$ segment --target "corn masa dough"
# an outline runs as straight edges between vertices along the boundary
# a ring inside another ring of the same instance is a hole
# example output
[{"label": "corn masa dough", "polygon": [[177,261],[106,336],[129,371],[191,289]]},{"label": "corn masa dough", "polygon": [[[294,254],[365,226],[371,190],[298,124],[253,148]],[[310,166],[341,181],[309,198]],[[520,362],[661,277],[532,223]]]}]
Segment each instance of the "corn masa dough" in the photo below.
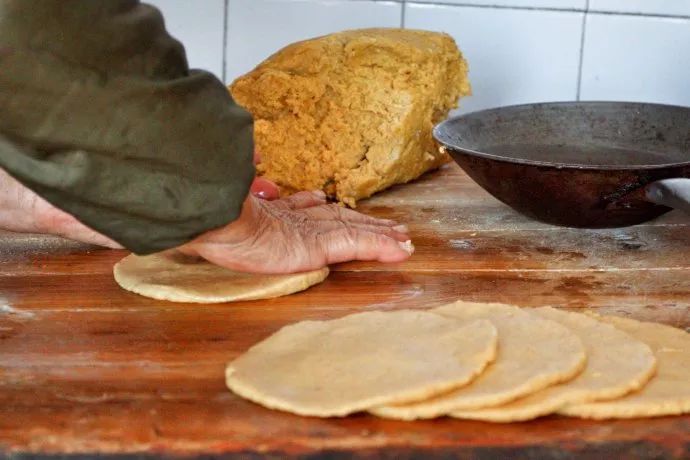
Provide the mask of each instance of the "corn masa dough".
[{"label": "corn masa dough", "polygon": [[237,272],[203,261],[192,261],[184,256],[170,251],[146,256],[129,255],[115,265],[113,271],[116,282],[124,289],[151,298],[176,302],[215,303],[275,298],[304,290],[325,280],[329,272],[328,268],[302,273],[286,275],[266,275]]},{"label": "corn masa dough", "polygon": [[498,329],[498,356],[485,372],[469,385],[431,399],[411,404],[377,407],[369,412],[382,417],[409,420],[439,417],[460,409],[474,409],[499,405],[540,390],[550,385],[572,378],[584,368],[586,359],[584,347],[578,337],[558,323],[532,315],[518,307],[509,305],[473,303],[461,301],[434,309],[433,312],[465,321],[483,319],[491,321]]},{"label": "corn masa dough", "polygon": [[456,108],[459,97],[470,93],[467,64],[453,39],[448,34],[402,29],[361,29],[341,32],[293,44],[279,51],[252,71],[236,80],[230,87],[232,97],[255,117],[254,134],[256,147],[263,157],[258,172],[288,191],[320,190],[348,205],[393,185],[407,182],[449,161],[449,157],[438,149],[432,136],[432,127],[444,119],[452,108]]},{"label": "corn masa dough", "polygon": [[559,412],[565,415],[595,419],[607,419],[663,416],[690,413],[690,333],[666,325],[612,316],[600,316],[599,319],[618,328],[650,346],[657,359],[657,372],[648,384],[639,391],[618,399],[572,405],[564,408]]},{"label": "corn masa dough", "polygon": [[287,326],[253,347],[226,367],[226,382],[229,388],[238,395],[267,407],[307,416],[329,417],[344,416],[382,404],[420,400],[466,384],[476,377],[496,355],[497,329],[487,320],[464,322],[427,312],[402,310],[391,312],[372,312],[360,313],[329,321],[306,321]]},{"label": "corn masa dough", "polygon": [[531,420],[538,417],[551,414],[570,404],[617,398],[643,387],[654,375],[656,368],[656,359],[649,346],[609,324],[603,323],[588,315],[580,313],[562,311],[548,307],[529,309],[529,313],[557,322],[576,334],[587,348],[587,365],[584,371],[572,380],[561,384],[548,387],[538,392],[505,405],[471,411],[461,411],[451,414],[456,417],[461,418],[504,423]]}]

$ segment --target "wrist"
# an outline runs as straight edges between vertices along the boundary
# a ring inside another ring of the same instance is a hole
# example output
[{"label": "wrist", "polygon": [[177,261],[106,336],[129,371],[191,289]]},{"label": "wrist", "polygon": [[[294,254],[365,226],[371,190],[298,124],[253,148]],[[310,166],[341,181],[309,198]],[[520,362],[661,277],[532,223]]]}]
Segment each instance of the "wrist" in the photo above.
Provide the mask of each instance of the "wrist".
[{"label": "wrist", "polygon": [[39,197],[26,187],[4,171],[0,170],[0,228],[14,232],[33,233],[39,233],[41,228],[40,216],[37,208],[39,203]]},{"label": "wrist", "polygon": [[0,168],[0,228],[15,232],[48,234],[60,236],[82,242],[115,248],[120,248],[120,245],[107,237],[91,229],[66,212],[54,206],[8,174]]},{"label": "wrist", "polygon": [[73,216],[53,206],[38,196],[37,202],[33,211],[35,225],[37,233],[58,235],[62,236],[70,234],[72,229],[79,223]]},{"label": "wrist", "polygon": [[259,223],[262,212],[261,200],[250,193],[243,203],[240,215],[234,220],[222,227],[217,228],[204,233],[186,244],[177,248],[178,250],[187,255],[203,256],[209,249],[209,245],[217,244],[222,244],[226,247],[241,243],[251,236],[256,227]]},{"label": "wrist", "polygon": [[39,198],[41,201],[37,207],[35,220],[38,229],[38,233],[54,235],[89,244],[107,247],[114,249],[122,249],[121,245],[108,237],[88,227],[70,214],[55,207]]}]

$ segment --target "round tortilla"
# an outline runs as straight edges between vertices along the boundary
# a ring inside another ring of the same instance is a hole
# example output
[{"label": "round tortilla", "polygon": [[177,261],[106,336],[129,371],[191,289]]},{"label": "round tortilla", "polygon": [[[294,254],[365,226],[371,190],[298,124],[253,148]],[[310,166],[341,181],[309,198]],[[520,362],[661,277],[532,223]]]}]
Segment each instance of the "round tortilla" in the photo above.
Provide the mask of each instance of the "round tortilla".
[{"label": "round tortilla", "polygon": [[518,307],[507,305],[458,302],[431,310],[439,314],[463,320],[487,319],[494,324],[499,334],[499,350],[497,360],[472,384],[435,398],[413,404],[383,406],[374,408],[370,412],[378,416],[404,420],[425,419],[446,415],[454,411],[496,406],[532,393],[559,382],[569,380],[582,371],[587,359],[583,345],[576,335],[557,323],[531,314]]},{"label": "round tortilla", "polygon": [[226,381],[229,388],[240,396],[270,408],[291,412],[301,415],[322,417],[343,416],[384,404],[421,400],[464,385],[477,376],[496,355],[497,331],[491,323],[484,320],[464,322],[421,311],[362,312],[331,321],[307,321],[288,326],[251,348],[248,352],[229,364],[226,370]]},{"label": "round tortilla", "polygon": [[656,369],[656,359],[649,346],[611,325],[600,322],[588,315],[557,310],[549,307],[533,309],[530,312],[563,325],[578,336],[585,346],[588,358],[585,370],[571,381],[550,387],[521,399],[501,406],[471,411],[459,411],[451,415],[461,418],[505,423],[530,420],[542,416],[551,414],[568,405],[600,400],[617,398],[643,387],[652,377]]},{"label": "round tortilla", "polygon": [[599,317],[599,319],[616,327],[650,346],[657,359],[657,373],[646,386],[639,391],[619,399],[587,403],[568,406],[558,412],[567,415],[595,419],[627,418],[676,415],[690,412],[690,333],[665,325],[609,316]]},{"label": "round tortilla", "polygon": [[116,281],[123,289],[151,298],[179,302],[212,303],[273,298],[287,295],[304,290],[325,280],[329,272],[328,268],[302,273],[286,275],[267,275],[236,272],[204,261],[192,260],[176,252],[169,251],[146,256],[129,255],[115,265],[113,272]]}]

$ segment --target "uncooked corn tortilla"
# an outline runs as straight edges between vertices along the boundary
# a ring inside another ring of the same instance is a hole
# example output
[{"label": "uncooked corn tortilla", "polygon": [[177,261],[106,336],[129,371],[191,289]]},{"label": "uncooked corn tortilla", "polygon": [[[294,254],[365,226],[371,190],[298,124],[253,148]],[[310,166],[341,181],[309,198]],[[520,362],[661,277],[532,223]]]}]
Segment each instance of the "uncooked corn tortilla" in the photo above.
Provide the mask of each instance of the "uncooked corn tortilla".
[{"label": "uncooked corn tortilla", "polygon": [[403,310],[392,312],[366,312],[328,321],[306,321],[284,327],[229,364],[226,370],[226,381],[229,388],[240,396],[267,407],[309,416],[343,416],[383,404],[400,403],[424,399],[466,384],[476,377],[496,355],[497,329],[487,320],[461,321],[427,312]]},{"label": "uncooked corn tortilla", "polygon": [[113,272],[116,281],[123,289],[151,298],[176,302],[219,303],[233,301],[265,299],[283,296],[304,290],[325,280],[329,272],[328,268],[302,273],[286,275],[266,275],[237,272],[203,261],[197,261],[172,251],[146,256],[129,255],[115,265]]},{"label": "uncooked corn tortilla", "polygon": [[585,365],[586,357],[583,345],[576,335],[558,323],[532,315],[518,307],[511,305],[471,303],[461,301],[431,310],[439,314],[466,321],[481,319],[490,320],[496,327],[499,334],[498,356],[495,362],[478,378],[471,384],[435,398],[412,404],[383,406],[374,408],[369,412],[382,417],[409,420],[438,417],[460,409],[470,409],[495,406],[535,392],[553,384],[570,379],[580,372]]},{"label": "uncooked corn tortilla", "polygon": [[657,372],[648,384],[639,391],[619,399],[579,404],[568,406],[561,410],[562,414],[585,418],[600,419],[626,418],[677,415],[690,412],[690,333],[666,325],[610,316],[604,316],[599,319],[616,327],[650,346],[657,359]]},{"label": "uncooked corn tortilla", "polygon": [[523,421],[554,413],[566,405],[619,397],[643,387],[652,377],[656,369],[656,359],[649,346],[609,324],[603,323],[588,315],[557,310],[548,306],[528,311],[545,319],[557,322],[576,334],[584,344],[588,356],[586,369],[571,381],[550,387],[516,401],[500,406],[471,411],[456,411],[452,415],[459,418],[498,422],[508,422]]}]

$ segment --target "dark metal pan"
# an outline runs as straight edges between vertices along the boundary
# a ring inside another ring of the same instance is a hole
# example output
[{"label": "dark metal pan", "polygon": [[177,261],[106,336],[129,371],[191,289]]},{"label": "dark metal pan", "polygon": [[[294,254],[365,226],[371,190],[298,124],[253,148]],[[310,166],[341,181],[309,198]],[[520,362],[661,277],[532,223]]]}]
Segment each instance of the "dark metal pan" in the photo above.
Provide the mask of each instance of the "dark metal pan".
[{"label": "dark metal pan", "polygon": [[523,105],[487,110],[447,120],[434,128],[434,137],[468,175],[490,193],[522,214],[544,222],[565,226],[592,228],[620,227],[642,223],[676,208],[690,212],[690,108],[653,104],[610,102],[570,102]]}]

